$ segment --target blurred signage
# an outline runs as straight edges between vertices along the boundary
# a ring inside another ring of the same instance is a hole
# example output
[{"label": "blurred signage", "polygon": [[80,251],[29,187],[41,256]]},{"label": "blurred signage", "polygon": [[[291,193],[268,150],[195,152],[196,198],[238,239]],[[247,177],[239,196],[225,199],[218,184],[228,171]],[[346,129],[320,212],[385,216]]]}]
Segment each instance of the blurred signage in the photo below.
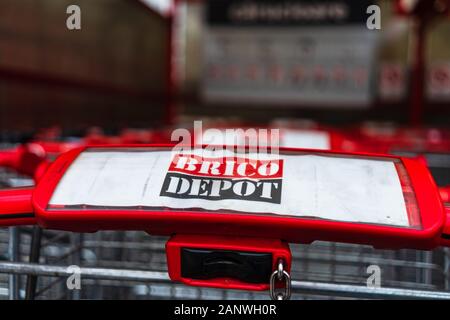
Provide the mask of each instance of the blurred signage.
[{"label": "blurred signage", "polygon": [[403,64],[399,63],[382,63],[379,68],[380,72],[379,83],[379,95],[382,100],[393,101],[397,101],[402,99],[406,97],[407,88],[406,75],[405,69]]},{"label": "blurred signage", "polygon": [[[408,71],[406,66],[402,63],[381,63],[379,67],[380,72],[379,81],[379,95],[382,101],[400,101],[407,98],[408,88]],[[426,96],[428,101],[438,103],[450,101],[450,62],[445,61],[431,63],[427,68],[426,75]]]},{"label": "blurred signage", "polygon": [[268,0],[260,1],[222,0],[207,1],[205,12],[203,43],[203,72],[202,95],[206,101],[224,103],[254,103],[261,104],[343,108],[365,108],[370,106],[374,93],[374,83],[375,51],[379,33],[365,27],[368,16],[366,10],[373,2],[365,0],[360,1],[342,0],[292,1]]},{"label": "blurred signage", "polygon": [[207,9],[207,21],[209,25],[224,25],[247,26],[254,25],[261,26],[284,25],[288,26],[309,25],[338,25],[352,23],[360,24],[365,23],[366,19],[365,13],[367,8],[372,2],[362,1],[355,3],[351,3],[357,1],[291,1],[269,0],[248,1],[236,0],[210,0]]},{"label": "blurred signage", "polygon": [[439,102],[442,101],[450,101],[450,63],[442,62],[444,63],[434,63],[430,68],[428,72],[427,91],[428,96],[431,101]]}]

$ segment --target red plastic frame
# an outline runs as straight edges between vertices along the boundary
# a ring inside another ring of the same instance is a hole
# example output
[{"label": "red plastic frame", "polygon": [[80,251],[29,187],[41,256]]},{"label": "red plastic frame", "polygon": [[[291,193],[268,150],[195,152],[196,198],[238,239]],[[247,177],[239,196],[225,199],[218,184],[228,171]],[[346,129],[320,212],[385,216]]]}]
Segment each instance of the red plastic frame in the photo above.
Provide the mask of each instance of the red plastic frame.
[{"label": "red plastic frame", "polygon": [[[91,232],[103,229],[122,230],[144,230],[150,233],[166,235],[187,233],[217,235],[243,235],[251,237],[280,239],[290,242],[310,243],[319,240],[367,244],[382,248],[403,248],[432,249],[441,243],[441,233],[445,224],[446,216],[439,192],[430,173],[420,161],[393,156],[359,153],[345,154],[348,156],[387,157],[401,161],[408,172],[420,211],[422,228],[418,229],[366,224],[275,216],[262,216],[236,213],[214,214],[194,211],[186,212],[173,210],[161,211],[127,210],[95,210],[87,209],[82,211],[70,210],[47,210],[47,205],[59,181],[67,169],[80,153],[88,148],[84,147],[72,150],[60,156],[45,174],[33,195],[33,203],[38,223],[43,227],[86,232]],[[304,150],[288,148],[280,148],[281,153],[309,152],[332,155],[343,154],[338,152],[318,150]],[[125,146],[105,146],[101,148],[127,148],[131,147],[169,149],[174,145],[127,145]]]}]

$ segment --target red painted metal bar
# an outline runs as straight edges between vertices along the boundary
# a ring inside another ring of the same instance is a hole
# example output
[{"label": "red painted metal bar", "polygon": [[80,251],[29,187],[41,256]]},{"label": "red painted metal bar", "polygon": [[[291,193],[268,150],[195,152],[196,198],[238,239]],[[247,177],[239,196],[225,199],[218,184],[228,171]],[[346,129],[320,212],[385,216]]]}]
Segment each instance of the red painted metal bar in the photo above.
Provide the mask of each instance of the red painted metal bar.
[{"label": "red painted metal bar", "polygon": [[445,187],[439,188],[439,190],[443,203],[446,204],[450,205],[450,186]]},{"label": "red painted metal bar", "polygon": [[18,149],[16,148],[13,149],[3,150],[0,151],[0,167],[6,167],[10,168],[11,167],[15,164],[17,157]]},{"label": "red painted metal bar", "polygon": [[33,188],[17,188],[13,189],[0,190],[0,226],[28,225],[32,225],[36,224],[36,220],[33,212],[32,201],[31,203]]}]

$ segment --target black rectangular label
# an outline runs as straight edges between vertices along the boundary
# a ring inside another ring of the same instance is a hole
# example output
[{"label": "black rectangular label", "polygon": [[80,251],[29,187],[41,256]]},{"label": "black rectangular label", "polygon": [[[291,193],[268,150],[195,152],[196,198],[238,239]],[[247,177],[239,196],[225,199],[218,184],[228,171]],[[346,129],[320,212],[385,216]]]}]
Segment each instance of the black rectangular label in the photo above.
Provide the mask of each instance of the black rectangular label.
[{"label": "black rectangular label", "polygon": [[376,2],[372,0],[290,0],[286,1],[278,0],[209,0],[206,6],[206,20],[209,25],[234,26],[292,26],[315,25],[336,25],[365,24],[369,15],[367,13],[367,8]]},{"label": "black rectangular label", "polygon": [[217,200],[222,200],[229,199],[264,202],[280,204],[281,200],[282,179],[261,179],[257,180],[247,179],[230,179],[211,177],[195,176],[171,172],[168,172],[165,178],[160,195],[161,196],[170,197],[180,199],[194,199]]}]

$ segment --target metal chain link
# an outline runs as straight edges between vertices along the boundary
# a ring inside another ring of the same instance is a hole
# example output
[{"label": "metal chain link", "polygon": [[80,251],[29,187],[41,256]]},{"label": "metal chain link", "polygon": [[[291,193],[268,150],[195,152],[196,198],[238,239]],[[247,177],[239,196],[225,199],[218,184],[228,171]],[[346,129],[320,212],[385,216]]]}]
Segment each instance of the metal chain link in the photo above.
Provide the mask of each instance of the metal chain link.
[{"label": "metal chain link", "polygon": [[[272,274],[270,278],[270,295],[273,300],[289,300],[291,295],[291,278],[288,272],[284,270],[284,261],[281,259],[279,259],[278,264],[278,268]],[[277,280],[280,281],[284,281],[284,291],[278,293],[276,290],[275,284]]]}]

